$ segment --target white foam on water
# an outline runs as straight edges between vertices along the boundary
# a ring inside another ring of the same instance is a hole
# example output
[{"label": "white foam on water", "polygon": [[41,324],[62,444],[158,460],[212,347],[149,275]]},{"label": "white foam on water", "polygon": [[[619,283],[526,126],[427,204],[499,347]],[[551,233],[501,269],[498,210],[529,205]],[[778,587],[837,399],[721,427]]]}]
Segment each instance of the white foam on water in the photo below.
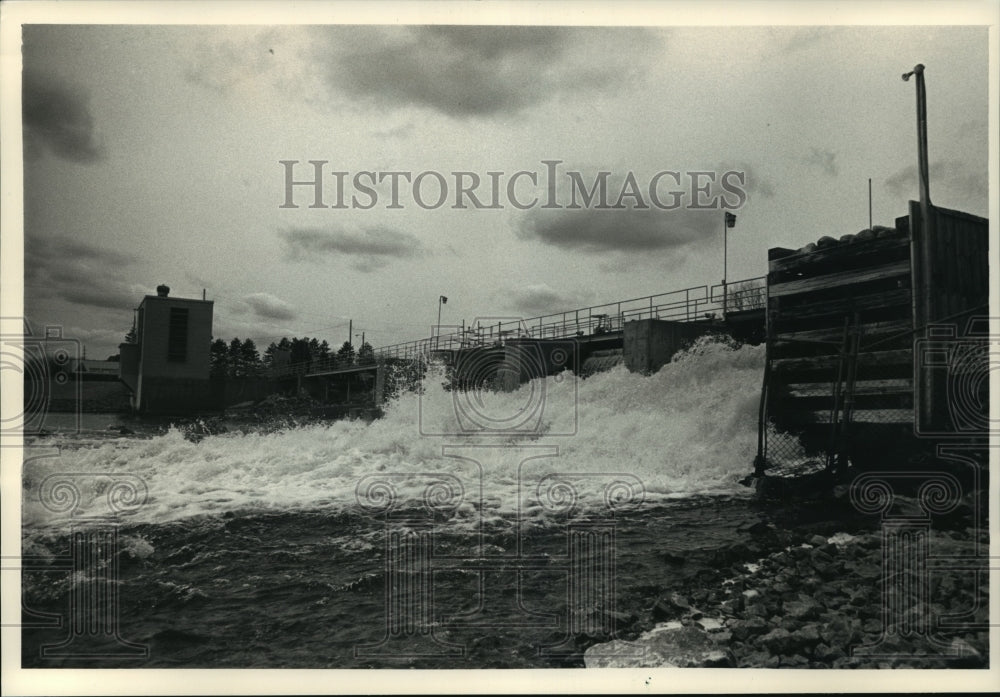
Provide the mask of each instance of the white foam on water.
[{"label": "white foam on water", "polygon": [[[630,373],[622,366],[580,381],[569,373],[532,382],[513,392],[455,393],[444,388],[439,373],[425,379],[422,394],[409,392],[390,401],[384,417],[366,425],[363,421],[340,421],[279,432],[214,435],[192,443],[177,429],[151,439],[120,438],[62,451],[59,456],[25,461],[24,523],[34,531],[65,523],[67,513],[54,512],[40,502],[40,488],[48,476],[67,472],[91,474],[78,479],[79,512],[100,509],[114,480],[92,474],[130,475],[145,484],[147,498],[130,519],[136,522],[166,522],[242,510],[358,509],[359,501],[377,515],[383,502],[430,501],[468,518],[515,513],[540,517],[566,508],[604,510],[611,506],[704,494],[747,494],[738,481],[750,471],[756,448],[757,413],[764,347],[736,347],[705,337],[651,377]],[[525,433],[455,435],[486,419],[516,425],[518,414],[530,415]],[[558,447],[558,455],[529,459],[545,446]],[[457,457],[444,456],[446,445]]]}]

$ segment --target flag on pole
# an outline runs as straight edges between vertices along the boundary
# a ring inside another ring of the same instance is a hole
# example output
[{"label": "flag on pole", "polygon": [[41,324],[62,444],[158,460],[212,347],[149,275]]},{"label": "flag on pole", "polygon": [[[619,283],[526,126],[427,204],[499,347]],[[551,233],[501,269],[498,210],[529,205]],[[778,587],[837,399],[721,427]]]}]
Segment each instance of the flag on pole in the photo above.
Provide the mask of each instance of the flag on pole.
[{"label": "flag on pole", "polygon": [[448,300],[449,299],[445,296],[441,295],[440,297],[440,301],[442,304],[446,304]]},{"label": "flag on pole", "polygon": [[736,217],[733,213],[725,212],[725,222],[727,228],[731,228],[735,227]]}]

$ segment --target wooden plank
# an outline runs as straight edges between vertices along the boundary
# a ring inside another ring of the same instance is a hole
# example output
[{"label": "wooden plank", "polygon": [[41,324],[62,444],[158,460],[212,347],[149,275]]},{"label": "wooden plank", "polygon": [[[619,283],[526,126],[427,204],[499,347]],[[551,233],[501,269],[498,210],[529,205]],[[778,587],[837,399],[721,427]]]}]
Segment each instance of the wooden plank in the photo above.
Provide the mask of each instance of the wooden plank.
[{"label": "wooden plank", "polygon": [[796,249],[790,249],[778,247],[768,249],[768,256],[769,260],[777,259],[783,257],[795,254],[799,251]]},{"label": "wooden plank", "polygon": [[775,321],[779,322],[785,319],[808,319],[831,315],[842,317],[847,314],[892,307],[901,306],[905,309],[907,316],[910,316],[911,295],[909,287],[891,289],[886,291],[849,298],[843,297],[825,301],[794,304],[794,297],[782,299],[780,306],[775,298],[773,304],[777,307]]},{"label": "wooden plank", "polygon": [[[773,360],[771,364],[773,369],[780,370],[801,370],[824,369],[836,364],[840,359],[839,355],[827,355],[823,356],[777,359]],[[897,349],[899,350],[878,351],[858,354],[858,365],[867,367],[900,364],[910,364],[912,360],[912,349]]]},{"label": "wooden plank", "polygon": [[953,294],[939,312],[939,316],[948,316],[985,303],[988,292],[988,248],[987,223],[978,221],[974,216],[956,217],[937,209],[939,224],[944,232],[936,250],[937,255],[946,248],[948,261],[942,283]]},{"label": "wooden plank", "polygon": [[963,235],[964,245],[964,266],[969,272],[960,276],[963,280],[962,293],[968,305],[973,307],[979,304],[976,299],[981,296],[985,296],[988,291],[988,281],[984,280],[988,278],[988,250],[984,247],[980,249],[976,235]]},{"label": "wooden plank", "polygon": [[[944,226],[943,234],[938,236],[936,240],[937,254],[940,258],[943,275],[941,279],[941,286],[938,291],[943,295],[942,308],[945,316],[950,316],[959,311],[956,292],[963,274],[960,270],[958,256],[955,252],[959,242],[954,220],[947,220]],[[939,214],[938,219],[940,223],[943,216]]]},{"label": "wooden plank", "polygon": [[[860,380],[855,383],[854,391],[855,395],[876,395],[905,394],[912,392],[913,386],[912,378],[901,378],[899,379]],[[787,384],[788,394],[793,397],[803,397],[832,396],[833,382],[799,382]]]},{"label": "wooden plank", "polygon": [[773,258],[769,257],[769,274],[790,271],[802,271],[807,273],[812,269],[828,264],[842,264],[856,259],[860,265],[865,265],[866,259],[883,259],[887,256],[894,256],[893,252],[908,254],[909,239],[904,235],[898,235],[892,237],[846,243],[839,243],[823,248],[819,248],[811,252],[798,253]]},{"label": "wooden plank", "polygon": [[[912,423],[914,413],[913,409],[859,409],[852,412],[852,423],[885,424]],[[830,410],[821,410],[800,412],[800,418],[792,420],[801,423],[830,424]]]},{"label": "wooden plank", "polygon": [[908,259],[881,266],[829,274],[812,278],[773,284],[768,284],[768,294],[772,297],[781,297],[814,291],[822,290],[909,275],[910,269],[910,263]]},{"label": "wooden plank", "polygon": [[[779,330],[773,332],[777,343],[813,342],[834,343],[839,346],[843,336],[843,318],[834,318],[840,320],[840,326],[831,326],[823,328],[803,331],[789,331],[783,332]],[[892,320],[887,321],[867,323],[862,325],[862,346],[867,338],[890,336],[896,334],[907,334],[911,327],[910,322],[906,320]]]},{"label": "wooden plank", "polygon": [[[927,251],[927,240],[928,226],[921,213],[920,203],[912,200],[908,202],[911,231],[911,262],[912,268],[911,281],[914,322],[915,328],[921,328],[918,335],[922,335],[925,327],[930,323],[932,294],[930,279],[930,260]],[[935,402],[933,392],[934,375],[937,371],[922,362],[914,362],[913,369],[915,376],[914,402],[916,407],[914,419],[925,427],[933,423],[933,411]]]},{"label": "wooden plank", "polygon": [[988,218],[985,218],[961,211],[941,207],[935,205],[935,211],[940,215],[955,218],[965,223],[971,224],[970,227],[979,226],[985,234],[988,230],[989,222]]},{"label": "wooden plank", "polygon": [[897,217],[894,222],[894,228],[899,232],[909,238],[909,215],[904,215],[906,216]]}]

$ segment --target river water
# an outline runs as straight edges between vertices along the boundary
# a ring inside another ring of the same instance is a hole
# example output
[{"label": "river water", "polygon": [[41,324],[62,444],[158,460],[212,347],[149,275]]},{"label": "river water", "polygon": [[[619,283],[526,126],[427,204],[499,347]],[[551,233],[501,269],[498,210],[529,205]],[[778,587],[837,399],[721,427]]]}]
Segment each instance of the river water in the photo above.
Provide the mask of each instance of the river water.
[{"label": "river water", "polygon": [[704,339],[652,376],[631,375],[621,367],[580,381],[569,373],[531,382],[515,392],[451,393],[434,372],[420,390],[395,397],[376,422],[341,421],[273,431],[262,429],[192,438],[183,428],[129,424],[132,433],[119,434],[112,417],[86,416],[81,430],[73,420],[26,447],[23,496],[24,618],[22,661],[26,667],[579,667],[586,646],[647,629],[650,609],[659,596],[724,568],[759,516],[740,480],[750,472],[756,445],[756,420],[764,347],[733,347]]}]

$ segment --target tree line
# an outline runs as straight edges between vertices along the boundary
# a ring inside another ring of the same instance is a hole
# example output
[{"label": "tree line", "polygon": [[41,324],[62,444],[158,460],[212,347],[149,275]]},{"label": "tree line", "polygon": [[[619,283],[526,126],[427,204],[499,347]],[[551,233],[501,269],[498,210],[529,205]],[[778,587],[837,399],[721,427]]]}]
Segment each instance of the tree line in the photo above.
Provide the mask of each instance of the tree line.
[{"label": "tree line", "polygon": [[224,339],[216,339],[211,343],[210,360],[210,375],[214,378],[227,377],[236,378],[255,377],[263,375],[267,369],[286,364],[309,367],[334,362],[339,366],[374,364],[374,349],[368,342],[364,342],[356,352],[351,342],[345,341],[334,354],[327,340],[307,337],[283,338],[279,341],[270,343],[261,355],[252,339],[233,338],[228,344]]}]

